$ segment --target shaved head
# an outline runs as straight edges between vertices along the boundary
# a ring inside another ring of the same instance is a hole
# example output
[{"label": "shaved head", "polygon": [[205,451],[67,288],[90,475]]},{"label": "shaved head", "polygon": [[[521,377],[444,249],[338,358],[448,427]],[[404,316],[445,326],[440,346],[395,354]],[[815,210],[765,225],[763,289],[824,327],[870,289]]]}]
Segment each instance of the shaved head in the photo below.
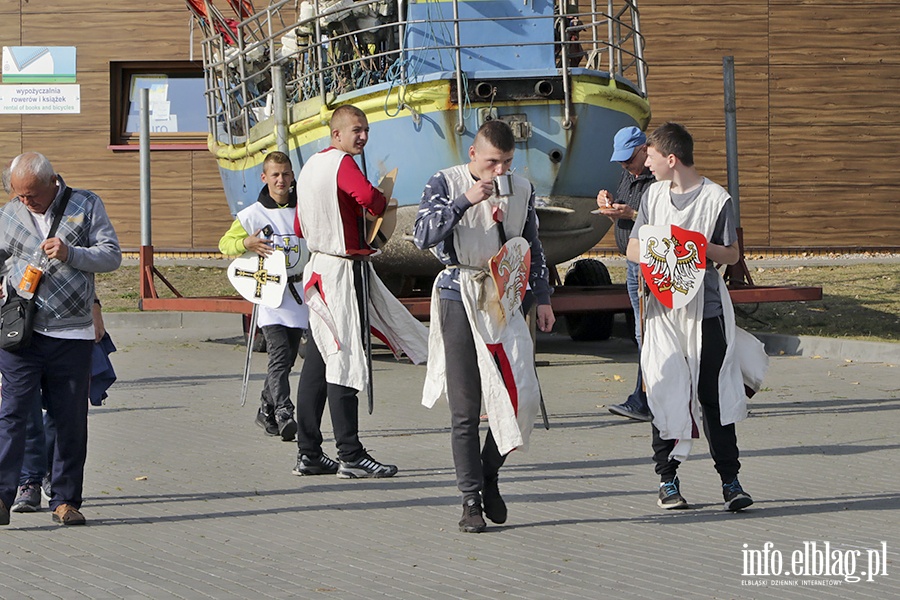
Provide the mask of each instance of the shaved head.
[{"label": "shaved head", "polygon": [[355,156],[361,154],[367,142],[369,133],[369,127],[366,115],[363,111],[352,105],[344,105],[337,108],[333,114],[330,122],[331,132],[331,146]]},{"label": "shaved head", "polygon": [[344,128],[350,122],[360,119],[366,119],[365,112],[353,105],[342,105],[336,109],[332,115],[330,122],[330,129],[333,136],[335,131]]}]

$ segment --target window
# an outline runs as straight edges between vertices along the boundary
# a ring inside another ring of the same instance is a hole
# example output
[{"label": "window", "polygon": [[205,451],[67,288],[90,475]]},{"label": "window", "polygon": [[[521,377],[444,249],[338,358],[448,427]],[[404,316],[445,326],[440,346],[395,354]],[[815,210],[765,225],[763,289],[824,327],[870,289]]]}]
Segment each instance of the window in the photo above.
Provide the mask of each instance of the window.
[{"label": "window", "polygon": [[137,149],[140,135],[140,89],[149,89],[150,123],[150,135],[151,145],[159,149],[205,148],[207,137],[207,109],[204,94],[204,82],[202,68],[199,63],[184,61],[148,61],[144,62],[110,62],[111,110],[111,131],[110,144],[113,149]]}]

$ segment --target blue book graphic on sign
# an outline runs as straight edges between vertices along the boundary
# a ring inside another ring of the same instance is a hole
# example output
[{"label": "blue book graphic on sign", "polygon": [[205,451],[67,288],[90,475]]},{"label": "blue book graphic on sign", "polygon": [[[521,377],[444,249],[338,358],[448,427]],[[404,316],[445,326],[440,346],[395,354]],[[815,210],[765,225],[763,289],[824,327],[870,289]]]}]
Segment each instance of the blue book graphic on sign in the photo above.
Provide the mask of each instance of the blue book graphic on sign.
[{"label": "blue book graphic on sign", "polygon": [[76,79],[76,47],[17,46],[4,46],[2,57],[2,83],[74,83]]}]

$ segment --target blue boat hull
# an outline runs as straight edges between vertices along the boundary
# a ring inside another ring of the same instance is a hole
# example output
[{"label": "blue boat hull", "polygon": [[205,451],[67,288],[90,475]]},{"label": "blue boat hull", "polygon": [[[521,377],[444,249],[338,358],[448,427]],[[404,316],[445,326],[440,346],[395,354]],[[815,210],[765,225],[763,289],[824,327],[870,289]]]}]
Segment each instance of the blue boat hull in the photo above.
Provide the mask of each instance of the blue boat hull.
[{"label": "blue boat hull", "polygon": [[[619,164],[609,162],[612,137],[620,127],[644,124],[641,102],[601,101],[585,93],[585,100],[572,105],[573,126],[564,128],[565,116],[563,102],[547,101],[508,102],[494,107],[496,118],[509,118],[513,115],[531,125],[531,136],[517,145],[513,168],[531,180],[538,198],[542,240],[551,265],[564,262],[586,252],[601,239],[610,225],[610,220],[590,213],[596,207],[595,198],[599,189],[615,189],[621,170]],[[463,134],[456,134],[458,113],[453,106],[441,110],[386,116],[382,110],[370,112],[370,136],[364,155],[357,159],[371,181],[375,182],[396,167],[399,171],[393,194],[399,205],[397,229],[379,261],[379,270],[416,275],[433,274],[439,266],[429,254],[416,250],[410,241],[415,212],[426,181],[440,169],[468,161],[468,150],[479,125],[479,111],[474,107],[468,111]],[[230,208],[233,213],[255,201],[259,190],[264,152],[259,152],[255,161],[220,161],[220,170]],[[328,127],[318,127],[319,138],[311,131],[291,138],[298,144],[289,150],[298,171],[309,157],[329,146]],[[602,91],[606,85],[604,81],[593,86]]]}]

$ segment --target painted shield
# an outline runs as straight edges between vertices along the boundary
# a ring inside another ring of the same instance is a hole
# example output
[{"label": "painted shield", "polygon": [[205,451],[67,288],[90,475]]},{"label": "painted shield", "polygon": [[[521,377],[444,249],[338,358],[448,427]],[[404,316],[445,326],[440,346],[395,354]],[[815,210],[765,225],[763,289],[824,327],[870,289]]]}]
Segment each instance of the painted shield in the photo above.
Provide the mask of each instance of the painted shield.
[{"label": "painted shield", "polygon": [[366,243],[375,249],[380,249],[385,246],[396,228],[398,202],[392,195],[399,169],[395,168],[382,178],[378,186],[387,199],[387,206],[383,214],[377,217],[366,212]]},{"label": "painted shield", "polygon": [[304,268],[310,256],[306,243],[304,239],[291,232],[292,233],[282,234],[276,233],[272,235],[271,240],[274,248],[283,252],[285,256],[285,263],[288,274],[302,274]]},{"label": "painted shield", "polygon": [[287,283],[286,256],[281,250],[275,250],[272,254],[264,258],[253,252],[248,252],[233,260],[227,270],[228,279],[241,296],[253,303],[275,308],[281,305]]},{"label": "painted shield", "polygon": [[643,278],[653,294],[667,308],[680,308],[688,304],[694,297],[702,286],[705,273],[707,240],[701,233],[680,228],[676,226],[657,226],[643,225],[639,231],[640,251],[640,267]]},{"label": "painted shield", "polygon": [[527,241],[520,236],[507,241],[496,255],[491,258],[490,263],[491,276],[497,288],[500,303],[504,318],[508,321],[515,311],[519,310],[525,295],[529,277],[531,256],[530,247]]}]

